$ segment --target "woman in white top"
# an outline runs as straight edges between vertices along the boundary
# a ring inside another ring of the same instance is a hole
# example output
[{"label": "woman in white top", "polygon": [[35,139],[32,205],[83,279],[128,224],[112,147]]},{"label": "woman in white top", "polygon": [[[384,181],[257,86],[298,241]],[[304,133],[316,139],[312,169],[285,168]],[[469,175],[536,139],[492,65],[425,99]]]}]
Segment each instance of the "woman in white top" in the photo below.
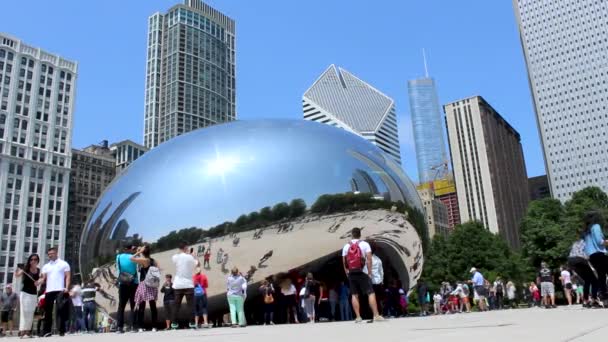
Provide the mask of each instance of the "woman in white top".
[{"label": "woman in white top", "polygon": [[285,302],[287,323],[289,323],[293,320],[297,325],[299,323],[298,319],[296,305],[297,307],[296,292],[296,286],[292,283],[291,279],[286,279],[283,283],[281,287],[281,293],[283,294]]}]

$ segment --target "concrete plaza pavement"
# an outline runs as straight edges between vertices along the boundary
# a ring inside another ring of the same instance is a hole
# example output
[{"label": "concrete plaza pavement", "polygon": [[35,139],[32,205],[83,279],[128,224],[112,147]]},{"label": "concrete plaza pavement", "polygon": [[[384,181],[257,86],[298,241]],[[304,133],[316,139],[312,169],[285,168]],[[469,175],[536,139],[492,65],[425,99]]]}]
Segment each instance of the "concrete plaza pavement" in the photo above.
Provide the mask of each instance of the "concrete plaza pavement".
[{"label": "concrete plaza pavement", "polygon": [[118,334],[114,333],[46,338],[45,341],[81,341],[94,342],[98,341],[127,342],[139,341],[154,342],[174,341],[245,342],[258,342],[281,341],[285,342],[360,341],[372,342],[413,341],[515,341],[519,342],[530,341],[599,341],[605,339],[608,332],[608,311],[601,309],[584,309],[577,306],[571,308],[563,307],[548,310],[539,308],[497,311],[478,313],[393,319],[372,324],[347,322],[265,326],[251,326],[244,328],[218,328],[203,330],[188,330]]}]

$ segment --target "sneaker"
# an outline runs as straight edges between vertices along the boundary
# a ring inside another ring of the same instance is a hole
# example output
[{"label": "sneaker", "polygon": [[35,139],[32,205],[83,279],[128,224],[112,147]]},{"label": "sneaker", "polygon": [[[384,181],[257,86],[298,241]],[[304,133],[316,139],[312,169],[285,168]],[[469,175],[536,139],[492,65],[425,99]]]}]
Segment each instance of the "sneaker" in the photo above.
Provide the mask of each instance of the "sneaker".
[{"label": "sneaker", "polygon": [[140,328],[140,329],[137,330],[138,333],[143,333],[144,331],[144,330]]},{"label": "sneaker", "polygon": [[157,332],[157,330],[158,329],[154,328],[153,327],[152,332]]},{"label": "sneaker", "polygon": [[52,333],[48,333],[43,336],[44,337],[51,337],[52,335]]},{"label": "sneaker", "polygon": [[358,317],[353,321],[357,324],[362,322],[362,318],[361,317]]},{"label": "sneaker", "polygon": [[373,319],[373,321],[377,321],[382,322],[387,320],[382,316],[380,315],[376,316]]},{"label": "sneaker", "polygon": [[171,325],[171,329],[174,330],[176,330],[178,328],[178,324],[176,323],[172,323]]}]

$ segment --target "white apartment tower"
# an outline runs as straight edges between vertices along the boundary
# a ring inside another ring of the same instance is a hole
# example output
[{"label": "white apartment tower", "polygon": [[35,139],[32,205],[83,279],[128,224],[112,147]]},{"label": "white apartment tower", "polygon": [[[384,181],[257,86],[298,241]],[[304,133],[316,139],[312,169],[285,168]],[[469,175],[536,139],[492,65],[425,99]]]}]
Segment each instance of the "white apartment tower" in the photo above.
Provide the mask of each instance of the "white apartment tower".
[{"label": "white apartment tower", "polygon": [[608,192],[608,83],[608,41],[607,37],[608,19],[608,2],[601,0],[554,1],[540,0],[513,0],[529,79],[551,192],[553,197],[562,201],[568,200],[574,192],[588,186],[598,186]]},{"label": "white apartment tower", "polygon": [[184,0],[183,4],[175,5],[164,14],[156,13],[149,17],[144,120],[144,145],[148,148],[152,148],[174,137],[196,129],[220,123],[236,120],[236,92],[235,21],[200,0]]},{"label": "white apartment tower", "polygon": [[394,159],[397,163],[401,164],[400,148],[395,107],[393,100],[376,89],[342,68],[331,65],[314,83],[303,95],[303,114],[305,120],[315,121],[341,128],[358,135],[376,145]]},{"label": "white apartment tower", "polygon": [[68,190],[71,162],[71,145],[74,102],[77,73],[77,63],[28,45],[13,37],[0,33],[0,195],[2,212],[0,218],[0,284],[11,283],[16,264],[22,262],[32,253],[38,253],[44,262],[47,247],[58,246],[60,258],[64,256],[65,229],[67,218]]}]

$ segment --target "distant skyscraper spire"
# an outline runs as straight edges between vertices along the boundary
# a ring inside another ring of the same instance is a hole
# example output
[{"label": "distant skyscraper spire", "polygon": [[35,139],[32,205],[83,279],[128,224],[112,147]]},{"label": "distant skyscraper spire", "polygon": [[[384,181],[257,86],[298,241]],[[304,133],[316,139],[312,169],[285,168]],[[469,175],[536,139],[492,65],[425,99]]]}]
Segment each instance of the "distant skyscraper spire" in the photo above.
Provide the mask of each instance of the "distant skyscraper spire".
[{"label": "distant skyscraper spire", "polygon": [[426,55],[424,47],[422,50],[423,56],[424,65],[425,73],[425,78],[429,78],[429,75],[427,62]]}]

